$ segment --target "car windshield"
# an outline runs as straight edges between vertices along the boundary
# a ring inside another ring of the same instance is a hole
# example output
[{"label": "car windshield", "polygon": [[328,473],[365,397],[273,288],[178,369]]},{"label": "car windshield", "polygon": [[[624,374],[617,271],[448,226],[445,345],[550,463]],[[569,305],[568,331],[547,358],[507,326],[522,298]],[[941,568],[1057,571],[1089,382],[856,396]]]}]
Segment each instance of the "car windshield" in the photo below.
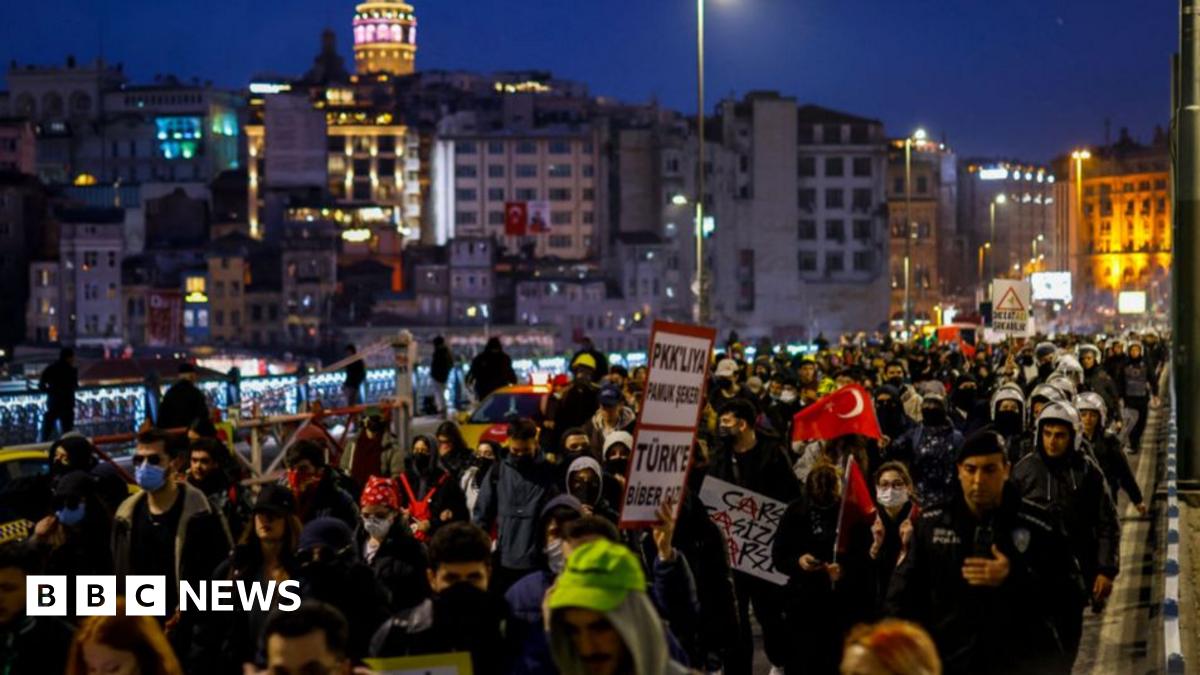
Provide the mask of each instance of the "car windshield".
[{"label": "car windshield", "polygon": [[4,462],[0,462],[0,491],[15,479],[30,477],[47,472],[48,468],[45,459],[37,459],[31,458]]},{"label": "car windshield", "polygon": [[509,421],[514,418],[529,417],[536,421],[541,419],[540,402],[542,395],[535,393],[493,393],[487,397],[470,418],[469,423],[501,423]]}]

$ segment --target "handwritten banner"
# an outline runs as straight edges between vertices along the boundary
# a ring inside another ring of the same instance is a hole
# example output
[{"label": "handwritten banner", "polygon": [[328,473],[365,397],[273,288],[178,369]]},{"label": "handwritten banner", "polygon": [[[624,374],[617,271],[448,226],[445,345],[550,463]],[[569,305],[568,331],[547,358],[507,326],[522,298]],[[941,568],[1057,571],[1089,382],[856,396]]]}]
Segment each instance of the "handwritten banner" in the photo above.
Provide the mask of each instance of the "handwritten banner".
[{"label": "handwritten banner", "polygon": [[774,568],[772,556],[772,547],[779,523],[786,509],[786,504],[707,475],[701,487],[700,497],[706,508],[711,519],[722,531],[729,547],[730,557],[733,568],[780,585],[786,584],[788,578]]}]

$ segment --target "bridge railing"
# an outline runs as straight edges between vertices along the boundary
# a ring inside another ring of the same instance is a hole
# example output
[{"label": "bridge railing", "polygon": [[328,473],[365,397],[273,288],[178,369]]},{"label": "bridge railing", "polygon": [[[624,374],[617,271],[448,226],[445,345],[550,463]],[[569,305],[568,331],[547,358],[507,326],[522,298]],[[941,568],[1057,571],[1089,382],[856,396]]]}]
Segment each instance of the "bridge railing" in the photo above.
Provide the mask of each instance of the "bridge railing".
[{"label": "bridge railing", "polygon": [[1178,407],[1174,376],[1170,380],[1170,404],[1166,456],[1166,487],[1167,543],[1164,561],[1163,640],[1166,672],[1175,675],[1181,675],[1186,671],[1182,645],[1180,618],[1180,579],[1182,568],[1180,549],[1181,528],[1177,478],[1178,460],[1178,435],[1177,412]]}]

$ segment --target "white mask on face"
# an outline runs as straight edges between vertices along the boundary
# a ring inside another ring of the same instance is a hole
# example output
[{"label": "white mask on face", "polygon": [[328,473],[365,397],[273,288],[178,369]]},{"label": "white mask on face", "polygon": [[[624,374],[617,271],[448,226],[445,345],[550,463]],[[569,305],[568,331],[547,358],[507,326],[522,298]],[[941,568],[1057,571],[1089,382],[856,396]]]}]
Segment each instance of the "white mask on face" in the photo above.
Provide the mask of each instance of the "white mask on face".
[{"label": "white mask on face", "polygon": [[901,506],[908,501],[908,491],[906,487],[886,487],[877,489],[877,499],[880,505],[889,508],[893,508]]},{"label": "white mask on face", "polygon": [[795,401],[797,397],[796,391],[791,390],[783,390],[780,395],[780,401],[784,403],[790,403]]},{"label": "white mask on face", "polygon": [[392,526],[394,518],[388,517],[376,517],[368,516],[363,519],[364,530],[374,539],[382,541]]},{"label": "white mask on face", "polygon": [[563,548],[563,539],[556,539],[546,545],[544,549],[550,571],[557,575],[561,574],[565,568],[566,560]]}]

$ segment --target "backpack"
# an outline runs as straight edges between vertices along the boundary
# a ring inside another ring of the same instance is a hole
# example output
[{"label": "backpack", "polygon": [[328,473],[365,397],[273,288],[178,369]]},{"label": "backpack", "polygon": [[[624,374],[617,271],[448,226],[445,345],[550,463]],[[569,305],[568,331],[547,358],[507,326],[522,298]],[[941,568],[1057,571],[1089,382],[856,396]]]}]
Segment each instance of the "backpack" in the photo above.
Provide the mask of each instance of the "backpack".
[{"label": "backpack", "polygon": [[[411,517],[417,521],[431,521],[431,502],[434,496],[450,475],[444,472],[436,483],[426,494],[423,499],[417,500],[406,473],[400,473],[400,480],[408,497]],[[422,543],[429,539],[428,531],[422,532],[414,530],[413,537]]]}]

